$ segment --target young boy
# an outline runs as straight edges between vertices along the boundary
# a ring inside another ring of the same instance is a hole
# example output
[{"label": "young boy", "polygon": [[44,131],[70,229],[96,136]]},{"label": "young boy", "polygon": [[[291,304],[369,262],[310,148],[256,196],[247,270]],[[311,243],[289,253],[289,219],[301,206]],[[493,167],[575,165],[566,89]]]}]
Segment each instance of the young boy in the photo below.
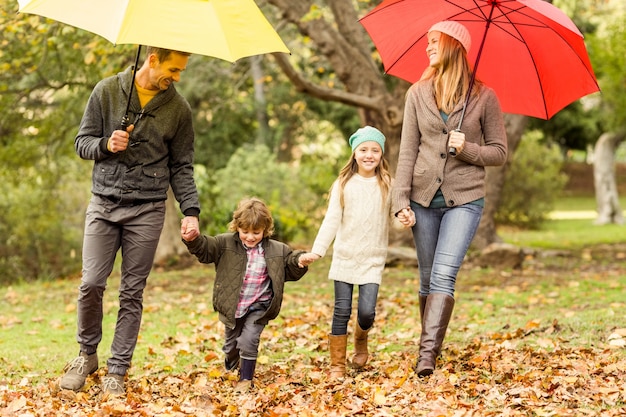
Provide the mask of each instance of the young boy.
[{"label": "young boy", "polygon": [[266,204],[257,198],[241,200],[229,225],[229,232],[215,236],[198,235],[198,231],[181,227],[181,236],[190,253],[196,256],[201,263],[215,263],[216,273],[212,299],[214,308],[219,314],[220,321],[225,325],[225,341],[223,348],[226,369],[231,370],[240,367],[240,379],[236,387],[237,392],[247,392],[251,387],[257,359],[260,336],[266,324],[278,316],[282,303],[284,283],[288,281],[298,281],[309,269],[304,266],[299,266],[299,258],[305,251],[294,251],[285,244],[270,238],[274,230],[273,218]]}]

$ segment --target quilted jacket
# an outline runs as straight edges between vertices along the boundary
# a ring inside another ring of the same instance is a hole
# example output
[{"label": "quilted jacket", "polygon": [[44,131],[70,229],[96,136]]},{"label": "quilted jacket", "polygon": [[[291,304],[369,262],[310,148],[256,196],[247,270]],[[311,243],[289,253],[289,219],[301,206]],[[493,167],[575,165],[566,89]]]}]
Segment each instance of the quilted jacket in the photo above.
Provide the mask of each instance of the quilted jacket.
[{"label": "quilted jacket", "polygon": [[[201,263],[215,263],[216,275],[212,298],[214,310],[218,312],[220,320],[227,328],[235,328],[235,314],[243,281],[245,275],[247,262],[247,254],[237,232],[231,232],[213,236],[203,235],[191,242],[183,241],[191,254],[195,255]],[[274,239],[264,238],[261,243],[264,250],[268,273],[272,285],[273,297],[270,306],[263,316],[257,320],[257,324],[265,324],[278,316],[282,305],[284,285],[286,281],[297,281],[307,272],[308,268],[299,268],[298,260],[303,251],[298,250],[294,251],[287,245]]]}]

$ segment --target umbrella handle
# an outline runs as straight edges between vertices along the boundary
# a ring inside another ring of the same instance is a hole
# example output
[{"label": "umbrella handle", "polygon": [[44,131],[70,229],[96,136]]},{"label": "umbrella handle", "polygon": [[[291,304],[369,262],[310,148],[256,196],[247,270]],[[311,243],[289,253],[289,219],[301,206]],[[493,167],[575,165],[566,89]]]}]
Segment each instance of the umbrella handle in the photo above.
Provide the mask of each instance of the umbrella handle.
[{"label": "umbrella handle", "polygon": [[122,119],[121,123],[120,124],[120,130],[126,131],[127,127],[130,125],[130,120],[128,116],[128,114],[125,114]]},{"label": "umbrella handle", "polygon": [[131,82],[129,88],[129,92],[127,101],[125,114],[122,119],[120,130],[126,131],[126,129],[130,124],[129,116],[128,115],[134,87],[135,78],[140,57],[142,46],[138,45],[137,53],[136,54],[135,63],[132,69],[132,77]]},{"label": "umbrella handle", "polygon": [[[475,82],[477,69],[480,59],[488,30],[492,20],[492,16],[497,3],[497,1],[491,1],[491,8],[489,17],[486,22],[486,26],[475,63],[471,75],[469,82],[467,94],[464,102],[460,119],[456,131],[460,131],[461,127],[465,114],[468,103],[470,99],[472,90]],[[449,147],[448,153],[452,156],[457,156],[457,150],[453,147]]]}]

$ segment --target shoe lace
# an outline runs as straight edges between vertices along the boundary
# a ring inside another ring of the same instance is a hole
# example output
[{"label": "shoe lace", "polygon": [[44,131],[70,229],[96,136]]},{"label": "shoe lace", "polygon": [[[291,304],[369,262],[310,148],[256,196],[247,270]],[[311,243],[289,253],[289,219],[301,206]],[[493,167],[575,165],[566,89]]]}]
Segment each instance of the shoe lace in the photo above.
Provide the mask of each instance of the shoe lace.
[{"label": "shoe lace", "polygon": [[66,372],[70,370],[76,369],[77,374],[82,374],[84,370],[85,362],[85,358],[82,356],[78,356],[72,360],[66,365],[65,370]]},{"label": "shoe lace", "polygon": [[107,376],[103,378],[103,387],[105,391],[112,391],[123,390],[123,385],[119,383],[117,379],[111,376]]}]

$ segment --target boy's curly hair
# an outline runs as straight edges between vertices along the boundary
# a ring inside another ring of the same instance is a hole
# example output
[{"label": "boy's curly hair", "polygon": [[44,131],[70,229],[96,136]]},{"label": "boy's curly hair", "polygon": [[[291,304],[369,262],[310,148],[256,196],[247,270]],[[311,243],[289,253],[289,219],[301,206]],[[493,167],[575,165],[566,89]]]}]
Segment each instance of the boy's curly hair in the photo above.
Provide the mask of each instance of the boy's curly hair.
[{"label": "boy's curly hair", "polygon": [[254,198],[247,198],[240,201],[237,208],[234,212],[232,221],[229,223],[228,228],[231,231],[237,231],[239,228],[247,230],[263,230],[263,237],[270,237],[274,232],[274,222],[270,211],[267,205],[261,199],[253,197]]}]

